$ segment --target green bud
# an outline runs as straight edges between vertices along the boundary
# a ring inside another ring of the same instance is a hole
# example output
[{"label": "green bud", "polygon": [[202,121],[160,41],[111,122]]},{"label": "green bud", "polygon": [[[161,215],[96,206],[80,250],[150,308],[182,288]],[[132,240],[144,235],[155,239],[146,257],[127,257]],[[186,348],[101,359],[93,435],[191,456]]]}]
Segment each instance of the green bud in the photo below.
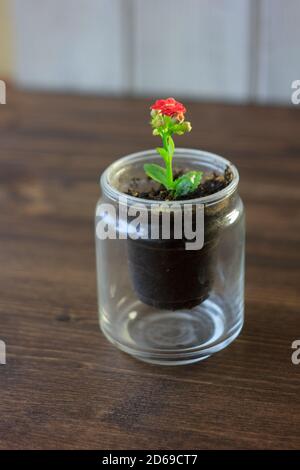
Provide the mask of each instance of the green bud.
[{"label": "green bud", "polygon": [[153,128],[157,128],[163,126],[164,124],[163,116],[160,114],[156,114],[152,119],[151,124]]},{"label": "green bud", "polygon": [[192,129],[191,123],[186,121],[184,122],[183,122],[174,126],[173,128],[173,132],[178,135],[182,135],[187,132],[190,132]]},{"label": "green bud", "polygon": [[186,121],[181,124],[182,128],[183,131],[186,132],[190,132],[192,129],[191,123],[187,121]]}]

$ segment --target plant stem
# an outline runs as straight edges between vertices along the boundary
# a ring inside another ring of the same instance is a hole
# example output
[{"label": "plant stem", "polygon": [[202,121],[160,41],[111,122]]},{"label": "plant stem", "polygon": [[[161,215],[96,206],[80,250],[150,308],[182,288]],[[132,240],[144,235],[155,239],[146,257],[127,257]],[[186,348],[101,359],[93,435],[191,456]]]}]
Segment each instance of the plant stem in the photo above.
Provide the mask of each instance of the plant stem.
[{"label": "plant stem", "polygon": [[163,142],[163,146],[166,151],[168,155],[168,157],[165,161],[166,167],[166,172],[167,182],[169,189],[172,189],[173,187],[173,176],[172,161],[172,157],[169,153],[168,146],[168,140],[169,136],[168,133],[163,133],[162,138]]},{"label": "plant stem", "polygon": [[169,156],[169,158],[166,164],[166,173],[168,185],[171,190],[173,187],[173,177],[172,164],[172,160]]}]

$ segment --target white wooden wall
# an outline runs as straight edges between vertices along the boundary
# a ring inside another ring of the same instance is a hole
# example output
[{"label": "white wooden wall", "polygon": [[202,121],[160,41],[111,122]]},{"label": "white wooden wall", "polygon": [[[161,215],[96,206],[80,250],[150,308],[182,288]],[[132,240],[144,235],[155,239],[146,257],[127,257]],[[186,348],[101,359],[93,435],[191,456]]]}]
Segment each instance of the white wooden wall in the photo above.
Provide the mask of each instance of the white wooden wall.
[{"label": "white wooden wall", "polygon": [[291,82],[300,78],[300,0],[263,0],[258,3],[260,8],[259,15],[259,36],[260,34],[258,57],[258,69],[257,96],[260,101],[281,101],[290,103],[291,99]]},{"label": "white wooden wall", "polygon": [[15,44],[17,56],[16,63],[16,80],[21,86],[30,87],[105,93],[127,93],[147,95],[171,95],[223,100],[245,101],[249,100],[283,102],[290,103],[292,81],[300,78],[300,0],[12,0],[12,14],[16,33]]}]

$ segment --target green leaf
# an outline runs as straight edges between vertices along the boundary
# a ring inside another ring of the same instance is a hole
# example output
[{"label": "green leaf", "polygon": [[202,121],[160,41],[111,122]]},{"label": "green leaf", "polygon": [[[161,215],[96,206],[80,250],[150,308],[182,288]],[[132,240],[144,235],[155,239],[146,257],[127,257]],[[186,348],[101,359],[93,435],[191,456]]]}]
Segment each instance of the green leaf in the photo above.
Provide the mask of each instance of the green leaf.
[{"label": "green leaf", "polygon": [[167,160],[169,157],[167,150],[162,147],[157,147],[156,150],[164,160]]},{"label": "green leaf", "polygon": [[175,197],[178,198],[186,195],[195,191],[198,187],[200,183],[202,178],[203,172],[194,171],[190,171],[182,176],[175,180]]},{"label": "green leaf", "polygon": [[166,170],[162,167],[156,164],[144,164],[144,170],[147,175],[152,179],[157,182],[167,187],[166,174]]},{"label": "green leaf", "polygon": [[169,136],[168,139],[168,152],[170,157],[172,158],[174,153],[175,147],[174,141],[173,140],[171,136]]}]

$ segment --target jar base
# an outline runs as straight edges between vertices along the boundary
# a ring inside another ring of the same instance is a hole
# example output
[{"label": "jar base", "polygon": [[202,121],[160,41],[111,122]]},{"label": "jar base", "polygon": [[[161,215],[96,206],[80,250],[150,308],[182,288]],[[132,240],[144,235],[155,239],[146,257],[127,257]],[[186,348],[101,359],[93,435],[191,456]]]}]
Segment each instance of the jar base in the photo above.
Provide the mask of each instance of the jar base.
[{"label": "jar base", "polygon": [[119,317],[118,328],[118,339],[111,333],[105,312],[101,312],[101,329],[109,341],[123,351],[145,362],[161,365],[182,365],[191,364],[205,359],[224,348],[238,336],[243,326],[243,316],[242,311],[234,318],[239,319],[230,329],[228,323],[228,313],[215,301],[208,298],[205,302],[192,309],[176,311],[168,311],[164,310],[151,313],[146,309],[150,308],[137,301]]}]

